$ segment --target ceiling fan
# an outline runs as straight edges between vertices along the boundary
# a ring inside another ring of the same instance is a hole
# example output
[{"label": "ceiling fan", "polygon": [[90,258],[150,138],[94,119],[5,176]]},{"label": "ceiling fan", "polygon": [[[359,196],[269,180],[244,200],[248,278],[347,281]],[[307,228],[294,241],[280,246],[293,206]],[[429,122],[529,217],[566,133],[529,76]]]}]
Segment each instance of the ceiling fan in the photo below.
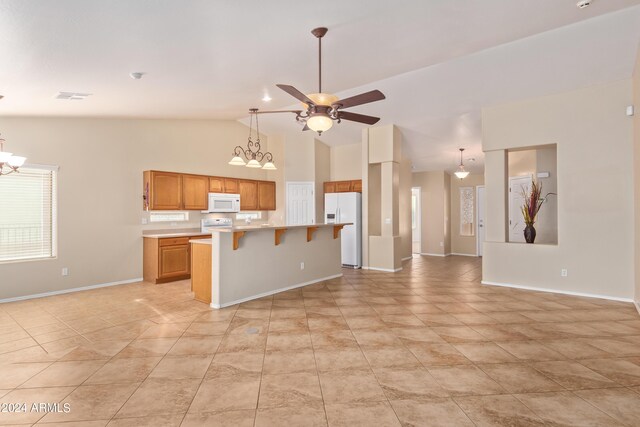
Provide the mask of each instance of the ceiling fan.
[{"label": "ceiling fan", "polygon": [[311,33],[319,40],[319,77],[318,81],[319,87],[317,93],[304,94],[291,85],[277,84],[278,87],[303,103],[306,110],[288,110],[296,114],[296,120],[305,124],[303,131],[312,130],[321,134],[332,127],[334,121],[338,123],[344,120],[372,125],[378,122],[381,118],[345,111],[344,109],[385,99],[385,95],[380,90],[374,90],[347,98],[342,100],[332,94],[322,92],[322,46],[321,42],[328,29],[323,27],[312,29]]}]

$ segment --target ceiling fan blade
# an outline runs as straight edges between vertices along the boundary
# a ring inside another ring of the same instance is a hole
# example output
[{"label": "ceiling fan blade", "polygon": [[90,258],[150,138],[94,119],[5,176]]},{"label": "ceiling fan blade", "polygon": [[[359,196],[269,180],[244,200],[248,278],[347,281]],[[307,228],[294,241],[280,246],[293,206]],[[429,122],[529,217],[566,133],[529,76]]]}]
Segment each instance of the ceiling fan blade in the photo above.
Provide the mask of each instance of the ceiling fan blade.
[{"label": "ceiling fan blade", "polygon": [[377,101],[382,100],[386,98],[382,92],[378,90],[374,90],[369,92],[364,93],[335,102],[332,106],[340,108],[348,108]]},{"label": "ceiling fan blade", "polygon": [[340,111],[338,114],[339,119],[344,120],[352,121],[366,124],[371,125],[376,124],[381,118],[365,115],[344,111]]},{"label": "ceiling fan blade", "polygon": [[309,105],[315,105],[313,101],[310,99],[303,93],[298,90],[294,87],[289,85],[277,84],[276,86],[278,87],[300,101]]}]

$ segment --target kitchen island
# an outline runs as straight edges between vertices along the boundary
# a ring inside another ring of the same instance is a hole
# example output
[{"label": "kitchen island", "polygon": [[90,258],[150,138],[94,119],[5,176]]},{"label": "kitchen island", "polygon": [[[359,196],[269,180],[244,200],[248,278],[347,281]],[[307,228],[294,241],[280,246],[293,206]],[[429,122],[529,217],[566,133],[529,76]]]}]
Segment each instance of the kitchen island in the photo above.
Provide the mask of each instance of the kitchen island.
[{"label": "kitchen island", "polygon": [[[345,224],[313,224],[284,226],[264,225],[211,228],[211,239],[191,241],[194,254],[192,268],[192,287],[197,300],[209,302],[212,308],[221,308],[269,295],[341,276],[341,250],[340,231]],[[211,291],[210,298],[206,293],[206,285],[210,281]],[[205,262],[209,252],[211,261],[210,266]]]}]

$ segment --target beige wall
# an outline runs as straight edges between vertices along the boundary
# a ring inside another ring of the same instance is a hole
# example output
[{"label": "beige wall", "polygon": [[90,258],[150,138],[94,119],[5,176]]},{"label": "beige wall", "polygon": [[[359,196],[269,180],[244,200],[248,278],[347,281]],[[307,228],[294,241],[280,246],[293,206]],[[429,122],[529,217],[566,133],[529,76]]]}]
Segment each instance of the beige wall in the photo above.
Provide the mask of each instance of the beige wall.
[{"label": "beige wall", "polygon": [[[0,299],[55,291],[138,278],[142,277],[142,230],[163,228],[157,225],[141,226],[141,219],[146,215],[142,210],[142,171],[150,169],[261,179],[269,177],[264,171],[228,165],[233,146],[246,144],[247,127],[235,121],[88,119],[42,118],[5,118],[0,119],[0,128],[7,141],[6,149],[28,157],[28,163],[59,165],[58,187],[58,257],[51,260],[0,264],[0,274],[3,283],[0,289]],[[199,226],[200,213],[191,212],[190,223],[179,227]],[[62,267],[69,267],[69,276],[61,277]],[[282,168],[282,158],[275,156],[276,167]],[[277,187],[277,195],[283,194],[281,181]]]},{"label": "beige wall", "polygon": [[470,174],[463,180],[457,179],[454,174],[450,176],[451,196],[451,253],[456,254],[473,255],[477,255],[477,224],[474,223],[474,236],[461,235],[460,230],[460,187],[473,187],[474,191],[474,222],[477,210],[476,190],[477,186],[484,185],[484,175],[480,174]]},{"label": "beige wall", "polygon": [[447,231],[449,220],[447,216],[449,209],[446,205],[448,201],[447,188],[451,189],[449,185],[444,184],[450,180],[448,173],[441,171],[431,171],[429,172],[420,172],[412,174],[412,186],[421,188],[422,217],[421,222],[422,227],[421,232],[421,253],[429,255],[447,255],[446,248],[451,244],[447,242],[449,232]]},{"label": "beige wall", "polygon": [[331,164],[330,181],[351,180],[362,179],[362,143],[355,143],[355,144],[332,146],[330,149]]},{"label": "beige wall", "polygon": [[635,114],[633,118],[634,128],[634,134],[633,141],[634,153],[633,157],[634,161],[634,185],[635,229],[635,299],[638,310],[640,311],[640,50],[639,48],[633,76],[633,103],[635,107]]},{"label": "beige wall", "polygon": [[[487,200],[487,226],[483,262],[483,281],[487,282],[629,299],[633,296],[634,261],[633,256],[633,201],[632,120],[625,115],[625,106],[632,104],[631,79],[609,84],[483,109],[483,149],[485,153],[485,180]],[[505,242],[506,180],[505,150],[557,143],[558,187],[558,231],[559,245],[533,245]],[[568,269],[568,277],[561,277],[561,269]]]},{"label": "beige wall", "polygon": [[330,148],[325,144],[316,139],[314,143],[315,147],[315,176],[316,222],[320,223],[324,223],[324,193],[323,182],[331,180],[330,175],[331,166],[330,153]]},{"label": "beige wall", "polygon": [[401,247],[400,254],[402,259],[410,258],[412,255],[412,239],[411,216],[411,195],[412,179],[411,160],[404,154],[407,151],[403,149],[403,155],[400,163],[399,186],[399,231],[401,239]]}]

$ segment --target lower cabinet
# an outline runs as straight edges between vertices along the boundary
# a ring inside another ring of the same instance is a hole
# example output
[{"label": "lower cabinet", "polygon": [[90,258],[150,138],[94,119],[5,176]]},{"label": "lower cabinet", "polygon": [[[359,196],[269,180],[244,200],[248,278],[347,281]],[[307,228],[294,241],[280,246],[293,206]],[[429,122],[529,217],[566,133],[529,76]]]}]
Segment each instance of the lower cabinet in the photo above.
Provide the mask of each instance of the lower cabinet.
[{"label": "lower cabinet", "polygon": [[194,298],[199,301],[210,304],[212,296],[212,244],[207,244],[191,243],[191,290],[194,294]]},{"label": "lower cabinet", "polygon": [[143,277],[145,281],[152,283],[162,283],[180,280],[189,279],[191,272],[191,251],[189,240],[203,238],[208,238],[211,236],[193,236],[189,237],[169,238],[144,238],[143,257]]}]

